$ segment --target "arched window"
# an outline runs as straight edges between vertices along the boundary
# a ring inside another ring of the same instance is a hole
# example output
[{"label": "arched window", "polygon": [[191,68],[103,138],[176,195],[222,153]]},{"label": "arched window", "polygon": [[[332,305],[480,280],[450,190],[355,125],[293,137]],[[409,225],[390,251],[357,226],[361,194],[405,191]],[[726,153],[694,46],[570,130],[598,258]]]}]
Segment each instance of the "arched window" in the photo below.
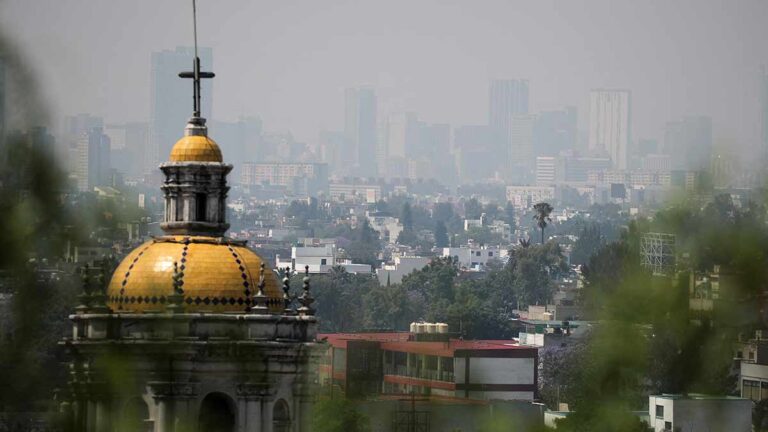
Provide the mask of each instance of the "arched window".
[{"label": "arched window", "polygon": [[149,419],[149,414],[147,405],[141,397],[134,397],[127,401],[123,408],[117,430],[125,432],[140,431],[147,431],[152,429],[152,425]]},{"label": "arched window", "polygon": [[202,193],[198,193],[195,195],[196,205],[196,214],[195,221],[207,221],[207,198],[206,194]]},{"label": "arched window", "polygon": [[203,400],[201,404],[199,416],[199,425],[198,430],[209,432],[234,432],[236,423],[235,418],[235,405],[231,398],[222,393],[209,393]]},{"label": "arched window", "polygon": [[289,432],[291,429],[291,422],[290,409],[287,402],[283,399],[279,399],[275,404],[273,410],[273,432]]}]

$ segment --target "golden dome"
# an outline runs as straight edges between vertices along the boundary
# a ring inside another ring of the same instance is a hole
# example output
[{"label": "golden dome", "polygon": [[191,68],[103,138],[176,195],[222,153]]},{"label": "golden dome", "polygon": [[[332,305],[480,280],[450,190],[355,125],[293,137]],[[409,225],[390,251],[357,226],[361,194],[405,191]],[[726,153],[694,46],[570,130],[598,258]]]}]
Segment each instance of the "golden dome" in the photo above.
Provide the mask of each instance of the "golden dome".
[{"label": "golden dome", "polygon": [[[243,245],[214,237],[199,237],[169,236],[152,239],[138,247],[125,257],[115,271],[108,287],[108,306],[115,312],[164,311],[168,302],[167,296],[173,293],[174,261],[182,274],[183,306],[185,312],[244,312],[258,291],[259,276],[262,258]],[[282,295],[276,275],[268,267],[265,271],[265,284],[264,293],[268,298],[268,306],[272,312],[282,311]]]},{"label": "golden dome", "polygon": [[223,159],[221,151],[217,143],[210,138],[204,135],[188,135],[181,138],[173,147],[171,151],[169,160],[172,162],[222,162]]}]

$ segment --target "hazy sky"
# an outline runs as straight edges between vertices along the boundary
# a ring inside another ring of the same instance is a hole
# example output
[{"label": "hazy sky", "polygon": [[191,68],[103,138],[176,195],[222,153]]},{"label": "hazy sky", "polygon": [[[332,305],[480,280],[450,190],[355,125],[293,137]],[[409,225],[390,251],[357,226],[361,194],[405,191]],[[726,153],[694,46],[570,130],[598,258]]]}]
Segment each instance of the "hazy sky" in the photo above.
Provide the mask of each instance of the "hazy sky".
[{"label": "hazy sky", "polygon": [[[291,130],[297,138],[314,144],[318,130],[343,128],[343,88],[363,84],[377,87],[381,111],[414,110],[423,120],[456,125],[486,123],[488,79],[495,78],[529,78],[532,111],[578,105],[581,129],[586,127],[588,90],[600,87],[629,88],[633,93],[633,136],[661,137],[664,122],[690,113],[713,116],[716,142],[753,142],[760,138],[758,85],[760,65],[768,61],[768,0],[688,1],[605,0],[585,1],[319,0],[264,1],[198,0],[200,43],[214,49],[214,117],[225,121],[243,115],[260,115],[268,130]],[[150,52],[191,43],[191,0],[6,0],[0,4],[0,30],[26,52],[56,115],[85,112],[103,115],[107,121],[146,120],[149,114]]]}]

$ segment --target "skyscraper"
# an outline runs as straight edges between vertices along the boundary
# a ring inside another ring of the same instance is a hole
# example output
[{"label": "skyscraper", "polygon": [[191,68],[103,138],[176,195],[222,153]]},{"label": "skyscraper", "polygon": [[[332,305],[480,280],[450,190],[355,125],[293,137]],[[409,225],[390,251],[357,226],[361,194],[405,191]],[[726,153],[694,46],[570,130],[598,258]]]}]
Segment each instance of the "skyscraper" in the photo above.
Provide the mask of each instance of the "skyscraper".
[{"label": "skyscraper", "polygon": [[762,163],[768,162],[768,70],[764,64],[761,69],[760,95],[761,99],[761,115],[762,137],[762,143],[761,153]]},{"label": "skyscraper", "polygon": [[535,156],[555,156],[564,151],[575,150],[577,142],[577,112],[576,108],[571,106],[558,111],[546,111],[538,113],[536,121],[534,125],[533,150]]},{"label": "skyscraper", "polygon": [[104,134],[102,127],[96,127],[82,135],[78,141],[78,154],[79,156],[77,170],[78,189],[82,192],[91,192],[95,186],[110,184],[111,175],[110,154],[110,140],[108,136]]},{"label": "skyscraper", "polygon": [[104,128],[104,123],[103,118],[83,113],[64,117],[62,135],[67,157],[67,168],[68,172],[80,177],[81,161],[80,144],[81,138],[94,128]]},{"label": "skyscraper", "polygon": [[349,153],[353,158],[352,162],[355,166],[354,172],[361,177],[374,177],[378,176],[376,158],[377,136],[377,101],[374,89],[367,87],[359,87],[357,88],[348,88],[345,93],[345,140]]},{"label": "skyscraper", "polygon": [[454,128],[454,149],[458,174],[461,183],[474,183],[480,180],[493,178],[497,172],[495,168],[499,165],[496,158],[492,157],[491,147],[495,144],[496,135],[490,126],[484,125],[466,125]]},{"label": "skyscraper", "polygon": [[631,129],[631,92],[627,90],[615,90],[597,89],[590,92],[589,151],[602,156],[609,156],[615,169],[627,169],[627,160]]},{"label": "skyscraper", "polygon": [[529,108],[529,85],[527,80],[517,79],[506,79],[504,80],[491,80],[489,87],[489,117],[488,121],[497,142],[492,150],[495,154],[493,159],[499,162],[495,170],[505,172],[510,169],[502,165],[509,159],[508,151],[510,146],[510,127],[512,116],[528,114]]},{"label": "skyscraper", "polygon": [[664,153],[670,156],[672,170],[687,170],[694,171],[710,169],[712,154],[712,123],[711,118],[704,116],[689,116],[680,121],[667,123],[665,128],[664,145]]},{"label": "skyscraper", "polygon": [[2,57],[0,57],[0,141],[4,138],[6,130],[6,108],[5,104],[6,100],[6,79],[6,67],[4,61]]},{"label": "skyscraper", "polygon": [[[194,47],[178,47],[174,50],[166,50],[152,53],[151,60],[151,101],[150,124],[150,162],[147,166],[155,170],[160,161],[165,159],[178,138],[178,130],[186,124],[193,102],[191,95],[191,82],[179,79],[178,74],[185,71],[189,71],[193,69]],[[207,118],[211,118],[212,102],[212,85],[211,80],[203,80],[201,85],[202,97],[202,115]],[[198,48],[202,70],[212,70],[212,48]]]},{"label": "skyscraper", "polygon": [[534,127],[536,120],[536,115],[531,115],[523,114],[521,115],[512,115],[510,119],[508,139],[509,144],[508,151],[507,178],[511,181],[518,183],[528,182],[532,178],[532,174],[534,166]]},{"label": "skyscraper", "polygon": [[111,166],[117,171],[131,178],[139,178],[145,173],[150,171],[148,164],[153,161],[148,160],[149,125],[145,122],[130,122],[122,124],[110,124],[106,125],[105,130],[110,139],[111,149]]}]

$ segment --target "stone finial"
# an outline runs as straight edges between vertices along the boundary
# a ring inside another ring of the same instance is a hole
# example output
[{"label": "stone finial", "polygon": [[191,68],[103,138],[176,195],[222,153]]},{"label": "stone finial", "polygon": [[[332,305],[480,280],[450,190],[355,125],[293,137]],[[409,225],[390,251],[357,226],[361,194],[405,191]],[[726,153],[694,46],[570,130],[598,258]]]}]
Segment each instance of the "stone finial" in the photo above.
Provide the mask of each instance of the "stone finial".
[{"label": "stone finial", "polygon": [[183,311],[183,271],[179,270],[178,264],[175,260],[173,264],[172,285],[172,294],[168,295],[168,302],[166,308],[170,313],[179,313]]},{"label": "stone finial", "polygon": [[299,299],[299,302],[302,306],[298,308],[298,313],[301,315],[314,315],[314,310],[310,307],[314,300],[311,295],[310,290],[309,265],[305,265],[305,275],[303,279],[303,290],[302,294]]},{"label": "stone finial", "polygon": [[106,304],[107,297],[106,296],[109,281],[112,271],[110,264],[106,256],[99,262],[100,267],[93,270],[98,270],[95,282],[95,289],[92,289],[91,294],[91,312],[102,313],[109,312],[109,308]]},{"label": "stone finial", "polygon": [[256,294],[253,299],[253,307],[251,308],[251,312],[257,314],[264,314],[268,313],[267,298],[264,292],[265,285],[265,264],[262,262],[260,266],[260,273],[258,286],[258,290]]},{"label": "stone finial", "polygon": [[283,281],[283,295],[284,309],[284,313],[289,314],[293,312],[291,307],[292,299],[290,292],[290,271],[291,271],[290,267],[286,267],[285,269]]},{"label": "stone finial", "polygon": [[91,294],[92,284],[89,265],[86,263],[83,267],[79,268],[82,286],[82,292],[78,296],[80,301],[80,305],[75,308],[78,313],[85,313],[89,311],[92,298]]}]

